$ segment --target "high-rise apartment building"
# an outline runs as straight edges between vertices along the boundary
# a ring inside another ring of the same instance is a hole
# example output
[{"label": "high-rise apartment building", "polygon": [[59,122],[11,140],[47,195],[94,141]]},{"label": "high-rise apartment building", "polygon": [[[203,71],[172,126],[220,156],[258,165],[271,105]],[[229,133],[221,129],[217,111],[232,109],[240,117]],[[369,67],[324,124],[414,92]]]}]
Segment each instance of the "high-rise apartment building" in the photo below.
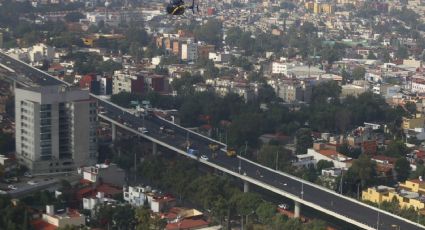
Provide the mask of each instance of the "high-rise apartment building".
[{"label": "high-rise apartment building", "polygon": [[35,174],[40,173],[48,173],[70,171],[74,170],[78,167],[95,163],[97,158],[97,145],[96,132],[97,124],[96,101],[90,99],[89,91],[71,87],[57,86],[46,86],[30,88],[15,88],[15,113],[16,135],[16,151],[19,163],[24,165]]}]

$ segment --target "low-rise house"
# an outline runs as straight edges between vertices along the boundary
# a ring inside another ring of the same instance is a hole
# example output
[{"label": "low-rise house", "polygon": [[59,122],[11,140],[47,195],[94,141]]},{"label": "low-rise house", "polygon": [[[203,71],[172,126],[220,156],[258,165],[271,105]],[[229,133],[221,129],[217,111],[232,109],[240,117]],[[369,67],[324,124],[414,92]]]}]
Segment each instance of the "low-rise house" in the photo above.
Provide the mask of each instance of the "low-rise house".
[{"label": "low-rise house", "polygon": [[291,161],[292,165],[296,167],[302,167],[306,168],[310,166],[315,166],[317,162],[316,161],[314,158],[314,156],[309,154],[301,154],[293,156],[295,159]]},{"label": "low-rise house", "polygon": [[350,167],[351,167],[352,162],[352,158],[346,156],[340,153],[335,150],[327,149],[321,149],[317,150],[313,149],[308,149],[307,154],[313,156],[315,161],[317,162],[321,160],[324,160],[333,162],[335,167],[338,168],[342,168],[346,169]]},{"label": "low-rise house", "polygon": [[104,192],[98,192],[97,195],[91,197],[83,198],[83,209],[93,211],[96,205],[103,204],[113,204],[118,202],[114,199],[106,197],[105,196]]},{"label": "low-rise house", "polygon": [[140,206],[147,205],[150,207],[151,211],[156,213],[165,211],[175,206],[176,201],[174,197],[170,195],[161,195],[157,194],[155,190],[153,190],[148,186],[145,187],[141,186],[129,186],[123,188],[123,199],[133,206],[139,207]]},{"label": "low-rise house", "polygon": [[210,224],[209,223],[203,219],[203,213],[195,209],[189,209],[179,208],[175,207],[175,208],[170,209],[170,211],[162,216],[166,219],[167,219],[167,224],[165,229],[168,230],[199,229],[206,227]]},{"label": "low-rise house", "polygon": [[321,185],[328,188],[333,190],[337,189],[338,184],[336,180],[338,176],[340,176],[344,170],[340,168],[337,168],[334,167],[330,168],[322,169],[321,175],[319,176],[320,182]]},{"label": "low-rise house", "polygon": [[66,226],[75,226],[79,227],[81,226],[85,226],[85,221],[86,219],[84,215],[73,209],[55,210],[54,205],[46,205],[46,213],[42,215],[42,219],[34,220],[32,223],[33,227],[37,230],[64,228]]},{"label": "low-rise house", "polygon": [[97,164],[94,166],[85,167],[78,169],[78,173],[83,175],[84,179],[93,183],[95,183],[101,181],[102,183],[106,183],[118,186],[123,186],[125,182],[125,171],[117,166],[116,164]]},{"label": "low-rise house", "polygon": [[377,156],[372,156],[371,159],[373,161],[376,163],[376,170],[379,175],[389,177],[394,175],[393,173],[395,161],[398,160],[395,158],[382,155],[375,155]]},{"label": "low-rise house", "polygon": [[109,197],[107,198],[115,197],[122,193],[122,189],[121,187],[117,187],[112,185],[103,183],[101,184],[92,184],[94,183],[88,181],[82,180],[83,184],[87,184],[85,183],[88,182],[88,185],[78,190],[76,194],[76,198],[81,201],[85,198],[89,198],[96,197],[99,193],[103,194],[103,197]]},{"label": "low-rise house", "polygon": [[425,197],[419,193],[402,189],[401,190],[397,190],[391,187],[381,185],[381,186],[372,187],[362,192],[362,200],[371,201],[369,202],[377,203],[397,201],[401,208],[413,208],[418,211],[422,211],[425,207],[424,199]]}]

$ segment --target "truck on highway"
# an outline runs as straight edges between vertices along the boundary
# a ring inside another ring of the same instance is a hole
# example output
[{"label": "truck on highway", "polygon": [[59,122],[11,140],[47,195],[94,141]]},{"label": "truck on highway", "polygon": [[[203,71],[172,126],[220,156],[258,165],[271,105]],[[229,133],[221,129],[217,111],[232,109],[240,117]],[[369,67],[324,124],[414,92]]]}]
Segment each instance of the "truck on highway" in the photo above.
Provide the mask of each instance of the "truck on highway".
[{"label": "truck on highway", "polygon": [[229,157],[236,157],[237,154],[235,149],[231,148],[227,148],[229,149],[226,149],[226,155]]},{"label": "truck on highway", "polygon": [[219,145],[214,143],[210,143],[208,146],[210,150],[215,152],[216,151],[219,149]]}]

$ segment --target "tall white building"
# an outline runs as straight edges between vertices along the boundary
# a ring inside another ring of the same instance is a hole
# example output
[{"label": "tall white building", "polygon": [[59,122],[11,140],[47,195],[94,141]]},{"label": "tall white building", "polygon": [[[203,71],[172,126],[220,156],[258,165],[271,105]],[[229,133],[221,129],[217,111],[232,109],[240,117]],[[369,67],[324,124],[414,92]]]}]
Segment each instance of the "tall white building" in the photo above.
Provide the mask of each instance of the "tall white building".
[{"label": "tall white building", "polygon": [[288,63],[280,62],[275,62],[277,61],[273,62],[272,63],[272,74],[282,74],[286,75],[288,74],[287,70],[288,72]]},{"label": "tall white building", "polygon": [[197,60],[198,56],[198,47],[196,43],[185,43],[181,45],[181,59],[183,60],[192,61]]},{"label": "tall white building", "polygon": [[40,62],[44,60],[51,61],[54,57],[55,52],[55,48],[41,43],[39,44],[32,46],[34,47],[29,48],[28,55],[29,55],[29,59],[32,63],[36,62]]},{"label": "tall white building", "polygon": [[70,171],[74,170],[78,167],[95,163],[97,158],[97,144],[96,133],[97,123],[96,102],[90,99],[88,90],[84,90],[62,86],[46,86],[34,88],[15,88],[15,95],[16,151],[20,164],[24,165],[35,174],[40,173],[48,173]]}]

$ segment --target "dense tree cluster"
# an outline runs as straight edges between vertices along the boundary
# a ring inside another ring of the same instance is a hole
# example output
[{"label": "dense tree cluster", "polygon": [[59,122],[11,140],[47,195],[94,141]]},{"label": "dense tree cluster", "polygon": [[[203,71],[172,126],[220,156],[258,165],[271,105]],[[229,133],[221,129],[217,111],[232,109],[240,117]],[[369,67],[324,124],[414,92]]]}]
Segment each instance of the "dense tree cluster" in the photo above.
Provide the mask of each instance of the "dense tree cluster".
[{"label": "dense tree cluster", "polygon": [[73,60],[75,61],[74,69],[76,73],[81,74],[112,74],[116,70],[122,69],[122,64],[115,62],[111,60],[103,61],[101,56],[97,55],[98,54],[90,53],[77,52],[75,53],[71,53],[67,55],[66,59]]},{"label": "dense tree cluster", "polygon": [[222,24],[220,21],[213,19],[209,19],[205,24],[198,26],[195,27],[194,32],[195,36],[198,40],[207,42],[208,44],[212,44],[216,46],[217,47],[221,46],[222,36]]},{"label": "dense tree cluster", "polygon": [[[230,220],[235,219],[241,216],[244,225],[251,226],[256,220],[268,227],[277,227],[273,229],[288,229],[287,226],[296,226],[289,229],[309,229],[312,227],[315,229],[326,229],[326,225],[322,222],[318,221],[313,221],[308,224],[303,224],[298,220],[290,220],[277,213],[276,206],[264,200],[256,193],[244,193],[234,186],[232,182],[229,178],[225,178],[210,174],[204,175],[197,174],[197,162],[191,161],[168,161],[162,158],[155,156],[147,157],[139,168],[140,175],[144,177],[157,186],[165,190],[179,194],[179,199],[184,199],[190,197],[196,204],[200,204],[202,208],[209,210],[213,221],[229,227]],[[167,168],[164,172],[163,168]]]},{"label": "dense tree cluster", "polygon": [[29,216],[28,212],[24,204],[20,202],[16,206],[12,204],[11,198],[7,196],[1,195],[0,196],[0,226],[1,226],[5,229],[11,230],[30,229]]},{"label": "dense tree cluster", "polygon": [[[244,146],[247,141],[250,147],[258,147],[258,137],[262,134],[279,132],[294,136],[299,128],[308,128],[312,131],[342,133],[361,125],[365,122],[387,123],[392,132],[399,133],[398,128],[405,111],[399,108],[394,109],[389,106],[382,97],[371,93],[364,93],[357,97],[348,97],[342,100],[340,98],[341,87],[333,81],[326,82],[316,85],[313,89],[311,106],[303,107],[296,111],[292,111],[285,106],[273,102],[277,100],[273,92],[263,101],[269,104],[269,109],[265,111],[259,109],[259,100],[250,101],[246,103],[237,95],[229,94],[224,97],[220,97],[210,92],[194,92],[193,84],[201,81],[202,78],[195,76],[191,77],[187,76],[173,83],[173,89],[180,93],[178,97],[162,96],[152,93],[145,95],[138,95],[123,93],[112,96],[112,101],[126,107],[130,106],[130,100],[150,100],[154,107],[175,108],[179,110],[182,125],[191,127],[206,124],[201,118],[204,114],[210,117],[209,124],[214,127],[213,137],[225,142],[225,135],[229,144],[237,147]],[[306,149],[311,146],[311,140],[305,143],[304,138],[300,138],[299,153],[305,153]],[[230,126],[221,126],[223,120],[231,122]],[[260,91],[259,99],[263,97],[269,91]],[[303,135],[300,137],[309,137]]]}]

